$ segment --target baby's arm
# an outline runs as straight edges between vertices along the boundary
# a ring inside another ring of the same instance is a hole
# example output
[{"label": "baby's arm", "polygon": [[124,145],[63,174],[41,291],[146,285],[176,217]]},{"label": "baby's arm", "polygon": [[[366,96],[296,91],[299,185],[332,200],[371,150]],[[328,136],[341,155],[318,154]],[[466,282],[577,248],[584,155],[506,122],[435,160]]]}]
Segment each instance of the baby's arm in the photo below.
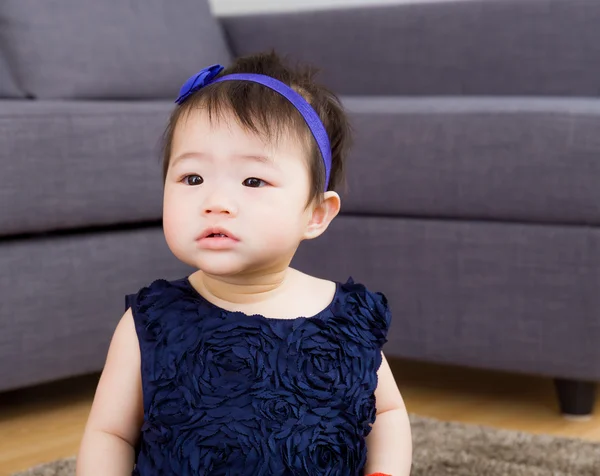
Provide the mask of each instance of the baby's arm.
[{"label": "baby's arm", "polygon": [[412,438],[409,418],[406,408],[388,363],[382,352],[382,363],[378,372],[378,385],[375,393],[377,412],[375,422],[366,440],[367,446],[367,462],[365,474],[380,472],[394,476],[408,476],[411,470],[412,462]]},{"label": "baby's arm", "polygon": [[139,345],[130,308],[123,316],[117,327],[113,336],[103,372],[99,382],[81,443],[77,461],[77,476],[109,475],[114,476],[130,476],[134,465],[134,449],[143,420],[143,409]]}]

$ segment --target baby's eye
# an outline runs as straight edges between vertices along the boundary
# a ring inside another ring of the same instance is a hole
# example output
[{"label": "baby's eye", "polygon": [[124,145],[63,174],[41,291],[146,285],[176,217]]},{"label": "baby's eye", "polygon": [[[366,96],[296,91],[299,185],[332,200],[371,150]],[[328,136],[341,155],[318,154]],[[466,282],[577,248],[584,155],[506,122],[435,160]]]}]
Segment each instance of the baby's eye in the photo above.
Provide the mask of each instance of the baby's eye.
[{"label": "baby's eye", "polygon": [[184,177],[183,176],[182,182],[187,185],[194,186],[199,185],[203,183],[203,179],[200,175],[191,174]]},{"label": "baby's eye", "polygon": [[266,182],[262,180],[257,178],[252,177],[245,180],[244,179],[243,185],[254,188],[262,187],[262,186],[266,185]]}]

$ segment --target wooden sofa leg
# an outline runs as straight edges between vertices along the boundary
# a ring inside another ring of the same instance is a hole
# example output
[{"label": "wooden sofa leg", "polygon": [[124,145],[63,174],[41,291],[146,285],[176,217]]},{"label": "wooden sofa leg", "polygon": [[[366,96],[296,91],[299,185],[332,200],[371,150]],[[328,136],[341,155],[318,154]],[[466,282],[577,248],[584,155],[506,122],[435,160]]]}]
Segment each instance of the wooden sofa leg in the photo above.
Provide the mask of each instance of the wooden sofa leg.
[{"label": "wooden sofa leg", "polygon": [[554,382],[559,402],[561,412],[565,418],[578,419],[585,419],[590,418],[594,410],[594,406],[596,395],[596,383],[584,381],[555,378]]}]

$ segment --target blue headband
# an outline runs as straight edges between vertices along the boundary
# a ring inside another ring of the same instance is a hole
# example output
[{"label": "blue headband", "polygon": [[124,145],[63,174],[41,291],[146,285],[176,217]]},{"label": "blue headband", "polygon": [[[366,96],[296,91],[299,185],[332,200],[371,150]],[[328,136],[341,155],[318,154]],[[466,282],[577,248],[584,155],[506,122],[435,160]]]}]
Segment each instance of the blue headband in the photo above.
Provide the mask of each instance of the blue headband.
[{"label": "blue headband", "polygon": [[261,84],[281,94],[293,104],[303,117],[316,141],[322,156],[326,174],[325,183],[325,192],[328,187],[331,169],[331,148],[329,138],[324,126],[315,110],[303,97],[283,82],[266,75],[246,73],[230,74],[214,79],[225,67],[217,64],[206,68],[188,79],[182,86],[178,97],[175,102],[180,105],[192,94],[207,85],[229,80],[245,80]]}]

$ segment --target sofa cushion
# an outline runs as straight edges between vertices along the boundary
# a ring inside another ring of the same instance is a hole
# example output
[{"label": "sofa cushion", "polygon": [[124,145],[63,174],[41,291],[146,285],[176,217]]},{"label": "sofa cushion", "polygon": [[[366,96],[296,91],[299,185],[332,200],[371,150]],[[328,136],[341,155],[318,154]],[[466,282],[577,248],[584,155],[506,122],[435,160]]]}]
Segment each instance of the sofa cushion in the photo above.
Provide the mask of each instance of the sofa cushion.
[{"label": "sofa cushion", "polygon": [[348,163],[348,186],[342,204],[342,212],[396,216],[445,217],[452,219],[503,220],[568,224],[600,224],[600,99],[466,98],[344,98],[355,130],[355,142]]},{"label": "sofa cushion", "polygon": [[386,355],[404,358],[550,376],[560,376],[600,382],[600,321],[598,311],[600,304],[600,229],[592,227],[546,226],[442,220],[343,216],[335,220],[323,236],[301,244],[292,264],[303,272],[332,279],[346,279],[349,275],[373,289],[383,291],[389,299],[392,316]]},{"label": "sofa cushion", "polygon": [[222,21],[234,55],[243,55],[276,45],[279,51],[322,68],[323,81],[340,94],[381,95],[541,95],[600,96],[600,2],[596,0],[448,0],[440,1],[402,0],[393,5],[366,5],[355,8],[227,16]]},{"label": "sofa cushion", "polygon": [[125,310],[125,294],[133,293],[157,278],[176,279],[187,275],[194,270],[175,258],[166,245],[162,228],[157,227],[111,232],[78,234],[73,236],[48,237],[31,240],[0,241],[0,329],[0,391],[100,371],[104,363],[111,337],[120,318]]},{"label": "sofa cushion", "polygon": [[0,236],[69,228],[76,228],[160,219],[162,208],[162,196],[161,165],[159,155],[160,138],[173,104],[169,101],[138,102],[36,101],[20,101],[0,100],[0,168],[2,172],[2,185],[0,189]]},{"label": "sofa cushion", "polygon": [[25,96],[18,88],[15,83],[11,72],[5,59],[3,50],[0,46],[0,98],[17,98]]},{"label": "sofa cushion", "polygon": [[1,0],[0,5],[0,42],[4,44],[14,64],[17,79],[28,94],[41,98],[175,98],[183,81],[203,67],[216,62],[227,63],[230,57],[220,27],[210,11],[206,0],[180,0],[176,3],[165,0],[129,0],[125,2],[117,0]]},{"label": "sofa cushion", "polygon": [[[596,132],[600,129],[600,100],[480,99],[343,98],[355,131],[355,144],[348,159],[347,190],[342,189],[342,214],[351,214],[571,224],[600,224],[600,141]],[[0,236],[34,232],[159,220],[162,212],[162,189],[159,147],[161,134],[172,106],[171,102],[101,102],[1,101],[0,106],[0,165],[4,179],[0,192]]]}]

